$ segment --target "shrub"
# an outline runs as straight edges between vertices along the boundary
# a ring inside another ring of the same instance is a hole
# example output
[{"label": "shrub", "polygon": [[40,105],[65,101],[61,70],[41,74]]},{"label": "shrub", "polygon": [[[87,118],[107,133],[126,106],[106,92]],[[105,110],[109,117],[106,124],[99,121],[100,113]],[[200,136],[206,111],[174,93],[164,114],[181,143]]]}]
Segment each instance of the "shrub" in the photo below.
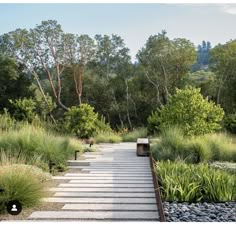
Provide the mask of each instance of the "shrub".
[{"label": "shrub", "polygon": [[122,140],[125,142],[136,142],[137,140],[137,138],[143,138],[147,137],[147,129],[145,128],[141,128],[134,130],[135,131],[127,132],[123,133],[122,136]]},{"label": "shrub", "polygon": [[122,138],[117,134],[113,132],[101,132],[95,136],[94,139],[96,143],[118,143],[122,141]]},{"label": "shrub", "polygon": [[[24,165],[7,165],[5,166],[0,166],[0,183],[1,187],[4,191],[0,193],[0,206],[1,210],[4,210],[4,205],[12,200],[17,200],[21,203],[23,207],[31,207],[37,205],[40,201],[43,196],[43,185],[41,181],[42,179],[37,172],[37,168]],[[36,175],[33,174],[36,173]]]},{"label": "shrub", "polygon": [[96,131],[96,123],[98,120],[98,114],[94,112],[94,108],[87,104],[82,104],[78,107],[72,106],[65,114],[65,120],[64,125],[66,130],[76,135],[81,138],[88,138],[92,136]]},{"label": "shrub", "polygon": [[213,132],[221,128],[220,123],[224,115],[224,112],[222,108],[216,105],[212,102],[210,102],[206,99],[204,99],[200,92],[200,89],[189,87],[191,88],[186,88],[182,90],[177,89],[176,94],[170,97],[168,103],[161,110],[160,115],[161,127],[165,128],[170,126],[177,125],[183,129],[185,135],[191,136],[194,135],[201,135]]},{"label": "shrub", "polygon": [[224,122],[224,126],[227,130],[228,131],[232,133],[232,134],[236,134],[236,114],[231,114],[227,115],[224,119],[223,124]]},{"label": "shrub", "polygon": [[104,132],[112,132],[112,130],[109,124],[107,123],[106,122],[104,117],[102,116],[101,118],[95,121],[96,131],[96,133],[100,133],[101,131]]},{"label": "shrub", "polygon": [[160,111],[159,109],[156,111],[152,112],[150,116],[149,116],[147,120],[148,124],[147,127],[147,131],[149,135],[155,134],[159,134],[160,132],[161,119],[160,116]]},{"label": "shrub", "polygon": [[10,100],[10,103],[13,105],[14,111],[13,115],[15,119],[20,120],[24,120],[30,122],[32,122],[36,117],[36,107],[37,103],[31,98],[22,98],[24,99],[20,99],[13,101],[14,100]]},{"label": "shrub", "polygon": [[156,170],[158,174],[160,182],[162,198],[166,201],[178,201],[195,202],[200,201],[211,202],[215,202],[236,201],[236,179],[235,175],[231,175],[228,173],[220,170],[214,169],[205,164],[194,165],[176,161],[177,162],[173,162],[168,161],[164,162],[156,162]]},{"label": "shrub", "polygon": [[7,110],[5,108],[4,111],[5,109],[4,114],[1,114],[0,117],[0,130],[3,131],[9,131],[9,130],[14,128],[16,123],[16,120],[12,118],[11,117]]}]

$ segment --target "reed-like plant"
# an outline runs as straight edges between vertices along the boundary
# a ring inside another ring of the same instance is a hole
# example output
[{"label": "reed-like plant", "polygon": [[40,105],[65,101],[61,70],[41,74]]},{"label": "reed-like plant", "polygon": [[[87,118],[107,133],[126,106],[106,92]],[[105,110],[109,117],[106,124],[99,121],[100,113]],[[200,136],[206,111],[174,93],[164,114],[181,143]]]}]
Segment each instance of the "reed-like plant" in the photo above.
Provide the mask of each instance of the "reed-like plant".
[{"label": "reed-like plant", "polygon": [[209,167],[207,164],[187,164],[183,162],[179,161],[172,162],[168,161],[162,161],[156,163],[156,170],[158,174],[160,182],[161,188],[162,198],[166,201],[173,201],[196,202],[202,201],[211,202],[215,202],[236,201],[236,176],[220,170]]}]

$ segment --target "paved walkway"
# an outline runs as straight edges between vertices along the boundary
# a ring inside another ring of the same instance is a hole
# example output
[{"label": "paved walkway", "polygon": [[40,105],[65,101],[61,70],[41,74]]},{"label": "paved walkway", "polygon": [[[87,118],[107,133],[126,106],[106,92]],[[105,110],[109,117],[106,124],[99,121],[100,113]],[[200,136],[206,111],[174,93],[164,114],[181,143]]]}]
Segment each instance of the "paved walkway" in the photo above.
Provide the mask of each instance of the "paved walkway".
[{"label": "paved walkway", "polygon": [[68,173],[63,176],[57,176],[52,179],[58,180],[69,181],[66,183],[60,183],[57,187],[49,189],[54,192],[53,197],[45,198],[44,202],[55,202],[64,204],[62,210],[58,211],[37,211],[32,213],[28,219],[49,220],[66,220],[70,219],[75,220],[135,220],[139,221],[144,220],[155,221],[159,220],[150,166],[148,157],[136,157],[136,143],[122,143],[120,144],[104,144],[100,145],[99,151],[95,153],[86,153],[82,155],[85,160],[69,161],[70,168],[80,170],[76,173]]}]

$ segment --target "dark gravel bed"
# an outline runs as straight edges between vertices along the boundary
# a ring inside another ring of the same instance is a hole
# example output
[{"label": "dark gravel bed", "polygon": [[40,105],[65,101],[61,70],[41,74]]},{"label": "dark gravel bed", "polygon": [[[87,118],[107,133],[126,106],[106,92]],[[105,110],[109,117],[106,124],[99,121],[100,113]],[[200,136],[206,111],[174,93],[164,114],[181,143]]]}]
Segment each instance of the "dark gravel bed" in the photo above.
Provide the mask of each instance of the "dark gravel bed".
[{"label": "dark gravel bed", "polygon": [[168,222],[236,222],[236,202],[214,203],[190,203],[192,204],[187,203],[167,202],[163,202],[164,211],[165,213],[167,223]]}]

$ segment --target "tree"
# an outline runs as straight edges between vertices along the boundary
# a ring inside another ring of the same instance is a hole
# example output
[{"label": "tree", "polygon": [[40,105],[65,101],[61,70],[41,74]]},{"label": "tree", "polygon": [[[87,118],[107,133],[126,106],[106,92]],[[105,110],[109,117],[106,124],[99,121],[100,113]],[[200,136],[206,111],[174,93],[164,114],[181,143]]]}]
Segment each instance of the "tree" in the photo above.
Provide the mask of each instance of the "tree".
[{"label": "tree", "polygon": [[236,54],[235,56],[236,48],[236,40],[228,42],[224,45],[219,44],[214,48],[213,48],[211,52],[211,69],[216,73],[217,77],[217,103],[222,105],[225,109],[226,111],[230,113],[234,113],[236,110],[236,105],[235,101],[236,97],[236,89],[235,91],[236,83],[236,73],[235,75],[236,67]]},{"label": "tree", "polygon": [[17,99],[21,97],[28,97],[33,95],[33,90],[31,87],[31,80],[26,73],[23,73],[24,69],[23,65],[17,64],[14,59],[1,55],[0,56],[0,111],[3,111],[4,108],[11,110],[12,106],[9,101],[9,99]]},{"label": "tree", "polygon": [[92,66],[95,73],[99,76],[104,79],[105,77],[105,89],[109,90],[108,95],[110,96],[106,97],[112,102],[108,105],[107,113],[107,117],[108,121],[112,121],[118,124],[117,119],[118,119],[122,128],[124,125],[124,121],[125,119],[131,128],[132,126],[131,121],[129,115],[129,110],[127,104],[127,96],[128,98],[128,104],[130,95],[128,94],[127,83],[127,79],[129,79],[131,67],[131,58],[129,54],[129,49],[125,47],[125,44],[123,39],[117,35],[113,34],[111,37],[107,35],[96,35],[95,38],[97,44],[97,48],[95,59]]},{"label": "tree", "polygon": [[173,93],[175,88],[179,85],[183,77],[189,70],[195,59],[196,55],[195,51],[194,46],[191,42],[185,39],[177,39],[171,40],[166,36],[166,32],[163,31],[157,35],[150,36],[145,46],[138,52],[137,57],[140,64],[144,67],[145,71],[145,75],[150,84],[155,87],[156,91],[156,105],[159,106],[167,103],[169,94]]}]

